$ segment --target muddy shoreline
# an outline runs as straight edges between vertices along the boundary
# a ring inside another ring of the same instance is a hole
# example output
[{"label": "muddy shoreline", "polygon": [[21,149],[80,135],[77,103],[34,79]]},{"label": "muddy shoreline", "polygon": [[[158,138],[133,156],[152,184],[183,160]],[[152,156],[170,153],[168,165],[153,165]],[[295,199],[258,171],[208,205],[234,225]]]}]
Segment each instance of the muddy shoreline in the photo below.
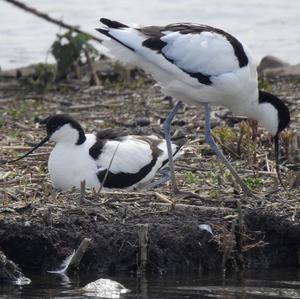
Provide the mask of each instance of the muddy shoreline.
[{"label": "muddy shoreline", "polygon": [[[243,267],[249,269],[265,269],[275,267],[294,267],[298,266],[300,234],[300,226],[298,222],[289,220],[290,216],[281,216],[261,210],[243,210],[243,218],[245,225],[243,233],[249,237],[244,241],[242,250],[238,246],[238,239],[240,235],[238,224],[233,230],[234,221],[237,217],[237,210],[233,208],[218,208],[204,209],[200,206],[183,207],[179,205],[172,210],[164,205],[162,206],[153,196],[153,202],[145,203],[140,203],[140,199],[135,199],[135,203],[128,205],[125,200],[129,194],[125,194],[118,204],[107,204],[96,206],[89,204],[79,204],[75,203],[70,206],[61,206],[46,202],[43,206],[32,204],[16,212],[1,212],[0,230],[1,248],[6,254],[10,258],[27,271],[32,272],[46,271],[56,268],[65,257],[72,253],[85,237],[92,238],[92,244],[84,256],[79,266],[79,271],[87,271],[114,274],[122,272],[137,273],[139,266],[139,247],[138,224],[149,224],[148,237],[149,237],[147,272],[170,273],[208,271],[222,271],[222,264],[225,258],[225,269],[230,270],[237,270]],[[198,225],[205,223],[211,225],[215,236],[210,235],[207,231],[201,231]]]},{"label": "muddy shoreline", "polygon": [[[230,131],[219,131],[230,125],[229,118],[216,118],[215,130],[224,151],[250,186],[257,191],[268,195],[260,199],[245,197],[208,148],[203,142],[203,120],[201,108],[187,107],[175,120],[173,130],[179,130],[189,138],[184,153],[177,161],[176,168],[180,188],[195,192],[201,197],[177,198],[174,206],[168,185],[149,191],[118,191],[95,196],[91,190],[86,190],[84,201],[76,190],[60,193],[52,189],[47,173],[47,160],[52,145],[46,146],[34,155],[13,165],[1,165],[0,176],[0,249],[26,272],[42,272],[53,269],[78,246],[85,237],[92,239],[92,243],[86,252],[77,270],[113,274],[121,272],[137,273],[140,266],[140,251],[138,229],[138,224],[149,224],[146,272],[163,273],[222,271],[237,271],[243,269],[268,269],[274,267],[299,267],[300,236],[299,191],[289,187],[297,175],[297,153],[288,147],[282,148],[283,176],[288,187],[286,191],[280,188],[278,192],[270,193],[274,188],[275,173],[267,170],[265,161],[266,153],[272,161],[272,143],[267,133],[260,128],[256,142],[254,159],[253,149],[247,147],[251,138],[251,129],[236,153],[235,131],[237,135],[242,130],[238,123],[230,127]],[[126,72],[108,62],[98,64],[97,70],[102,84],[97,87],[90,85],[89,80],[68,80],[54,84],[46,91],[37,90],[30,73],[16,78],[14,73],[0,73],[1,159],[15,157],[24,152],[44,134],[35,122],[50,113],[67,112],[83,123],[86,130],[91,130],[112,127],[120,127],[131,133],[140,134],[161,134],[161,124],[171,104],[153,85],[153,81],[138,71]],[[299,127],[299,112],[300,90],[298,77],[281,77],[276,75],[263,79],[263,87],[285,98],[291,109],[294,130]],[[199,224],[209,224],[214,234],[199,228]],[[218,108],[217,113],[226,116],[226,111]]]}]

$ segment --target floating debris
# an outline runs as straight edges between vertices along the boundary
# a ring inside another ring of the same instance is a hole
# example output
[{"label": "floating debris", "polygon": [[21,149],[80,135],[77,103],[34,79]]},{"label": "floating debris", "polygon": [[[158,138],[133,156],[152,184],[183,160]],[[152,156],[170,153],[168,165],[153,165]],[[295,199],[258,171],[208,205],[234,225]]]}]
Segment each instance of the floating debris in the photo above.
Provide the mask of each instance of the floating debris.
[{"label": "floating debris", "polygon": [[212,229],[210,225],[206,224],[201,224],[199,225],[198,226],[199,230],[203,230],[208,232],[212,235],[214,235],[212,231]]},{"label": "floating debris", "polygon": [[8,259],[2,251],[0,251],[0,283],[5,283],[17,285],[26,285],[31,283],[31,280],[24,275],[21,271],[20,269],[12,260]]},{"label": "floating debris", "polygon": [[131,291],[125,287],[121,284],[115,281],[108,279],[99,279],[95,281],[88,284],[84,287],[81,289],[84,291],[84,295],[87,296],[95,296],[103,298],[120,298],[121,294],[125,294]]},{"label": "floating debris", "polygon": [[70,266],[74,267],[78,266],[83,256],[91,242],[91,239],[89,238],[84,238],[83,240],[76,251],[74,250],[72,254],[65,259],[57,270],[51,270],[46,272],[51,273],[60,274],[64,274],[72,267]]},{"label": "floating debris", "polygon": [[72,254],[65,258],[58,269],[54,270],[49,270],[46,272],[50,273],[59,274],[64,274],[67,270],[75,254],[75,249]]}]

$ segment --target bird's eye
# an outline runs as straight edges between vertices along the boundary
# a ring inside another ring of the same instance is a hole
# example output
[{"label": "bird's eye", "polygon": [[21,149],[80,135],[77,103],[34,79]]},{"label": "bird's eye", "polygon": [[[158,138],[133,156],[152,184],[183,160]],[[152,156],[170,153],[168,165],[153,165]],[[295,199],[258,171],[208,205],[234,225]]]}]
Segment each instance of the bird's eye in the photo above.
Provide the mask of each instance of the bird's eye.
[{"label": "bird's eye", "polygon": [[48,134],[52,134],[60,128],[62,127],[54,124],[49,126],[48,126],[47,130]]}]

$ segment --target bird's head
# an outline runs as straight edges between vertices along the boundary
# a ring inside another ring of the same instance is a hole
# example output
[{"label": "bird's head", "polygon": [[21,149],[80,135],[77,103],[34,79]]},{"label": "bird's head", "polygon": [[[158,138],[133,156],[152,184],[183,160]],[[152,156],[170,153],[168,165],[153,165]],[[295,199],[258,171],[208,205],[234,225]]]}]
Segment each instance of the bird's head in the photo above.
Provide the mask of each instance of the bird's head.
[{"label": "bird's head", "polygon": [[30,154],[48,141],[53,141],[57,143],[63,142],[68,143],[75,145],[79,145],[83,143],[86,139],[84,132],[80,124],[68,115],[64,114],[59,114],[57,115],[50,116],[40,122],[40,124],[45,125],[47,133],[47,136],[36,145],[28,152],[20,157],[16,159],[7,161],[0,161],[3,163],[10,163],[18,161],[24,158]]},{"label": "bird's head", "polygon": [[265,119],[261,121],[274,137],[274,145],[275,155],[276,169],[278,176],[280,182],[283,186],[279,172],[279,136],[282,131],[289,125],[290,119],[290,113],[288,108],[279,98],[272,94],[263,91],[259,91],[259,104],[265,106],[265,110],[270,112],[269,114],[265,114]]},{"label": "bird's head", "polygon": [[86,139],[84,132],[81,126],[78,122],[68,115],[64,114],[57,114],[59,115],[50,116],[39,123],[46,125],[47,136],[48,140],[53,141],[57,143],[61,142],[74,144],[79,145],[83,143]]}]

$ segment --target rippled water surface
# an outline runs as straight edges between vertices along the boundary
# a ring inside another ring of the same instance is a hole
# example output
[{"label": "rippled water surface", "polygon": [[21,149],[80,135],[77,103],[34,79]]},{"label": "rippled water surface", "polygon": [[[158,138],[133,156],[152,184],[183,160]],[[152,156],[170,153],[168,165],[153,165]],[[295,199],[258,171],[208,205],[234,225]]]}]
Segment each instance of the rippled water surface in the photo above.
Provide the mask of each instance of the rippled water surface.
[{"label": "rippled water surface", "polygon": [[[291,63],[300,63],[300,0],[269,0],[265,1],[257,0],[246,1],[242,0],[153,0],[149,1],[137,0],[62,0],[58,1],[48,0],[26,0],[25,3],[43,11],[56,18],[61,19],[71,24],[79,25],[83,29],[92,33],[97,34],[93,29],[98,26],[98,19],[103,16],[120,20],[124,22],[144,24],[163,24],[184,21],[203,23],[219,27],[233,33],[245,42],[252,50],[257,61],[266,54],[273,54]],[[46,55],[56,35],[60,30],[57,26],[46,22],[11,5],[2,0],[0,4],[0,19],[1,23],[0,30],[0,66],[5,69],[43,61],[52,61],[51,55]]]},{"label": "rippled water surface", "polygon": [[[253,272],[232,276],[225,279],[218,275],[170,276],[153,276],[145,278],[119,276],[110,278],[122,283],[127,288],[131,289],[131,293],[124,295],[120,298],[149,298],[163,299],[167,298],[180,299],[184,298],[189,299],[207,298],[246,299],[251,298],[255,299],[268,298],[300,298],[300,272],[293,270],[279,270],[275,271]],[[80,288],[90,281],[98,279],[99,275],[84,275],[84,277],[75,277],[69,278],[50,274],[43,276],[30,276],[33,284],[21,287],[5,287],[0,285],[0,298],[54,298],[58,299],[77,298],[100,298],[98,297],[88,297],[83,294]]]}]

